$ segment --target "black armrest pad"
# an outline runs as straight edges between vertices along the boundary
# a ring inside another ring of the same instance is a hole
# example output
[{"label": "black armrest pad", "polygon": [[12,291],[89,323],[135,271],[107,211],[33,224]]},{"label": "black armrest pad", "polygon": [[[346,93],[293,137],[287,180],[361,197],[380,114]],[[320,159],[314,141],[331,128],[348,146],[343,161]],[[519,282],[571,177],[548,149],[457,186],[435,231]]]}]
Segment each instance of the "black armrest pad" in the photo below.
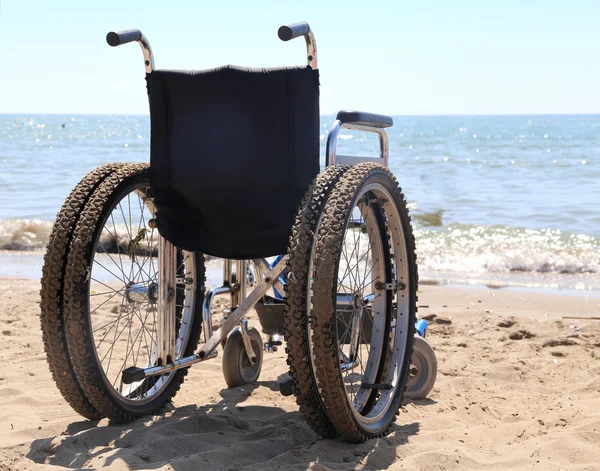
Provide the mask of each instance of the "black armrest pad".
[{"label": "black armrest pad", "polygon": [[393,119],[388,116],[364,112],[343,110],[337,113],[336,119],[340,121],[343,124],[353,124],[381,128],[387,128],[393,126]]}]

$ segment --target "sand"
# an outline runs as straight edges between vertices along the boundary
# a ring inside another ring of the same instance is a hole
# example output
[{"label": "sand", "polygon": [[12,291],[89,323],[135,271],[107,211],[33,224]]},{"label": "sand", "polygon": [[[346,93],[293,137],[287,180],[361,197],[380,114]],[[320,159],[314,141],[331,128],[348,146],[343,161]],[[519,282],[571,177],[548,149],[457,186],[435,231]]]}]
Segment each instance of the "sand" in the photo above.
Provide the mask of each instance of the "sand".
[{"label": "sand", "polygon": [[83,421],[63,400],[50,377],[43,351],[38,319],[39,283],[29,279],[1,278],[0,287],[0,471],[38,469],[91,469],[214,470],[327,469],[486,470],[527,469],[557,470],[600,469],[600,322],[567,320],[563,316],[600,316],[600,298],[471,288],[424,286],[420,292],[420,315],[433,318],[428,337],[440,361],[437,382],[428,399],[406,403],[390,436],[358,445],[320,438],[306,425],[292,398],[279,395],[276,379],[286,371],[284,350],[266,355],[259,385],[226,390],[219,358],[193,368],[169,412],[125,425]]}]

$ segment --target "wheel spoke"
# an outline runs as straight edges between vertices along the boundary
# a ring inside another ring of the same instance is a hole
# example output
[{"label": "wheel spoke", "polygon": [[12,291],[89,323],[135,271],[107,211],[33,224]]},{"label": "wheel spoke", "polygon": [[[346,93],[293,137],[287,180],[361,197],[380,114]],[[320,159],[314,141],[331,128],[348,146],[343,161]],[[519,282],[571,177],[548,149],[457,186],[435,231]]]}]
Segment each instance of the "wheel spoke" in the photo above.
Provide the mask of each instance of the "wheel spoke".
[{"label": "wheel spoke", "polygon": [[[128,326],[130,322],[129,317],[129,313],[127,316],[127,322],[117,337],[116,333],[119,329],[115,330],[115,337],[111,346],[104,356],[100,361],[102,364],[106,358],[106,356],[110,354],[109,362],[106,371],[108,371],[110,367],[110,363],[112,356],[112,352],[116,343],[120,338],[123,333]],[[97,349],[99,346],[98,344]]]},{"label": "wheel spoke", "polygon": [[[116,236],[117,232],[116,225],[114,219],[113,212],[110,213],[110,218],[113,225],[113,227],[114,233],[113,238],[115,241],[120,262],[121,268],[121,272],[124,273],[123,266],[123,262],[121,252],[120,244],[119,240]],[[105,227],[109,233],[111,233],[110,232],[106,226]]]},{"label": "wheel spoke", "polygon": [[[111,254],[109,252],[108,253],[104,247],[100,246],[100,250],[101,249],[103,254],[107,255],[122,274],[125,280],[130,281],[127,279],[127,275],[124,272],[122,267],[122,263],[121,265],[116,263]],[[108,229],[107,232],[109,232]]]},{"label": "wheel spoke", "polygon": [[104,301],[98,306],[94,308],[95,309],[90,312],[90,315],[97,311],[98,309],[107,303],[112,299],[118,294],[121,294],[119,293],[123,290],[118,290],[120,291],[115,291],[111,296]]},{"label": "wheel spoke", "polygon": [[[356,367],[346,367],[343,373],[344,382],[349,401],[359,414],[372,410],[375,391],[362,387],[363,383],[372,383],[377,381],[380,362],[386,359],[380,354],[384,342],[377,336],[382,335],[380,323],[375,317],[375,313],[382,308],[381,303],[387,303],[381,292],[373,293],[372,285],[378,280],[385,279],[385,268],[381,262],[381,255],[387,249],[383,246],[387,243],[387,231],[380,228],[386,219],[380,202],[372,202],[370,193],[366,192],[357,202],[352,212],[361,218],[358,224],[347,227],[340,248],[341,253],[336,286],[337,292],[345,298],[338,303],[335,311],[340,355],[340,364],[350,361],[355,362]],[[376,295],[366,303],[364,297],[370,292]],[[367,337],[366,326],[371,325],[371,336]],[[351,355],[344,360],[345,351],[349,351]],[[379,220],[376,211],[382,212]]]},{"label": "wheel spoke", "polygon": [[105,267],[105,266],[95,259],[93,263],[97,264],[113,276],[118,280],[125,284],[128,282],[123,279],[122,279],[115,274],[110,270]]},{"label": "wheel spoke", "polygon": [[118,315],[120,316],[115,319],[91,331],[94,333],[107,327],[110,325],[111,325],[118,321],[121,317],[121,315]]},{"label": "wheel spoke", "polygon": [[[149,356],[151,350],[150,349],[147,342],[146,335],[146,331],[150,336],[150,333],[146,327],[146,323],[148,319],[149,314],[149,310],[147,308],[146,312],[146,316],[143,321],[141,317],[141,316],[137,310],[136,315],[140,321],[142,325],[143,335],[144,341],[146,345],[146,350]],[[138,353],[136,358],[139,358],[139,350],[141,346],[141,339],[140,342],[140,347],[138,347]],[[133,363],[137,365],[137,360]],[[149,366],[151,365],[146,365]]]},{"label": "wheel spoke", "polygon": [[[108,247],[97,245],[96,249],[99,255],[93,259],[91,265],[90,282],[102,287],[97,293],[89,293],[91,329],[98,363],[107,379],[114,396],[125,402],[152,401],[162,392],[173,376],[169,374],[150,378],[125,386],[122,381],[122,372],[129,366],[148,367],[156,363],[156,324],[162,313],[158,312],[156,304],[150,302],[150,284],[158,285],[161,267],[157,258],[153,255],[156,250],[156,239],[160,237],[154,228],[148,227],[148,220],[153,217],[153,202],[147,196],[149,189],[147,185],[133,189],[127,193],[108,210],[104,225],[100,230],[103,236],[115,241],[116,249],[109,252]],[[178,277],[182,276],[193,279],[192,285],[176,285],[175,304],[177,324],[175,357],[181,357],[188,343],[195,322],[191,299],[196,293],[196,279],[194,254],[178,250],[176,268]],[[125,295],[128,283],[134,283],[142,288],[137,295],[137,299]],[[107,305],[116,307],[115,314],[109,317]],[[112,281],[98,281],[104,277],[117,282],[120,286],[114,287]],[[128,247],[119,242],[119,234],[122,240],[129,239]],[[114,301],[121,297],[120,306]]]},{"label": "wheel spoke", "polygon": [[[111,291],[109,291],[98,293],[92,293],[91,292],[90,297],[93,297],[105,295],[113,293],[121,293],[127,288],[125,287],[122,288],[118,290],[114,289],[111,289]],[[94,280],[92,281],[96,281],[96,282],[98,281]]]},{"label": "wheel spoke", "polygon": [[[133,350],[135,342],[139,336],[141,331],[142,330],[138,331],[138,332],[135,338],[131,343],[131,349],[129,346],[129,339],[131,336],[131,322],[128,324],[130,325],[129,332],[128,340],[126,350],[126,355],[122,365],[119,371],[117,372],[116,379],[119,379],[124,368],[127,363],[127,359],[129,358],[129,351],[131,350],[132,354],[135,360],[135,355],[133,355]],[[133,366],[135,366],[135,362],[134,360]]]}]

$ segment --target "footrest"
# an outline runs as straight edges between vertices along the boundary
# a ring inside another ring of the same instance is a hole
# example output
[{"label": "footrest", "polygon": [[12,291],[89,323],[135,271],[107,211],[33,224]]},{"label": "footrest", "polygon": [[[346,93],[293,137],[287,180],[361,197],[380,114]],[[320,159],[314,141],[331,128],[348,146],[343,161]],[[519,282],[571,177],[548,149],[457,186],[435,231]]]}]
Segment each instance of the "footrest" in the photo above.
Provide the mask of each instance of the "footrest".
[{"label": "footrest", "polygon": [[134,366],[127,368],[123,371],[122,376],[122,380],[124,384],[131,384],[135,382],[143,380],[145,377],[144,370],[145,369]]},{"label": "footrest", "polygon": [[280,391],[283,396],[289,396],[293,394],[294,394],[294,382],[292,378],[288,376],[288,377],[284,379],[279,382],[279,387]]}]

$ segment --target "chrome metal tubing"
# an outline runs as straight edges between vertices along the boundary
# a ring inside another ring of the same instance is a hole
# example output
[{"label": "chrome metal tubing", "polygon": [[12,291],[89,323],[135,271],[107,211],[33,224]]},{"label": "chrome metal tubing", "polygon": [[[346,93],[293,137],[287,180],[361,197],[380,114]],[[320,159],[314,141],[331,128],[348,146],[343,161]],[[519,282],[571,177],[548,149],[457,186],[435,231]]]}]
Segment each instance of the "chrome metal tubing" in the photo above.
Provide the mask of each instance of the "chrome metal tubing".
[{"label": "chrome metal tubing", "polygon": [[[261,276],[265,276],[271,269],[269,263],[263,258],[259,259],[254,259],[252,260],[256,267],[259,269]],[[284,291],[283,283],[286,281],[282,281],[281,276],[273,281],[272,285],[277,291],[283,295]]]},{"label": "chrome metal tubing", "polygon": [[217,331],[209,339],[201,348],[199,352],[196,354],[181,358],[165,366],[157,366],[146,368],[142,370],[145,377],[164,374],[179,369],[191,366],[196,363],[216,357],[218,354],[216,348],[239,323],[247,312],[252,308],[271,286],[273,281],[285,270],[287,259],[286,255],[267,275],[265,279],[254,288],[247,298],[243,300],[239,307],[228,317]]},{"label": "chrome metal tubing", "polygon": [[342,372],[356,368],[359,364],[358,361],[347,361],[349,362],[344,362],[340,364],[340,368]]},{"label": "chrome metal tubing", "polygon": [[313,70],[317,70],[317,52],[316,41],[313,33],[310,31],[304,36],[306,44],[307,52],[307,63]]},{"label": "chrome metal tubing", "polygon": [[[365,161],[374,161],[383,160],[382,164],[388,168],[389,146],[389,140],[387,134],[384,129],[361,125],[347,124],[342,124],[340,120],[336,120],[333,124],[328,136],[326,146],[326,153],[327,165],[333,165],[337,163],[357,163]],[[342,128],[347,129],[375,133],[379,135],[380,149],[380,158],[350,156],[341,156],[340,162],[337,161],[337,140],[339,133]]]},{"label": "chrome metal tubing", "polygon": [[[246,297],[246,260],[236,260],[236,282],[238,286],[238,303]],[[237,305],[233,305],[232,308],[238,307]]]},{"label": "chrome metal tubing", "polygon": [[157,375],[161,375],[172,371],[187,367],[199,362],[208,360],[214,358],[218,356],[218,353],[215,349],[211,354],[201,358],[196,354],[176,360],[174,363],[171,363],[165,366],[156,366],[143,369],[144,374],[144,378]]},{"label": "chrome metal tubing", "polygon": [[363,303],[365,306],[375,300],[376,296],[374,293],[370,293],[370,294],[365,295],[363,299]]},{"label": "chrome metal tubing", "polygon": [[153,284],[148,286],[142,283],[137,283],[131,282],[126,285],[125,290],[125,298],[128,303],[140,303],[147,302],[152,304],[156,302],[156,299],[151,297],[151,290],[156,288]]},{"label": "chrome metal tubing", "polygon": [[352,369],[359,365],[357,361],[351,361],[349,357],[345,354],[341,348],[340,348],[338,352],[340,357],[340,368],[342,372],[344,372],[350,369]]},{"label": "chrome metal tubing", "polygon": [[231,273],[232,261],[229,259],[224,259],[223,262],[223,285],[230,284],[231,282]]},{"label": "chrome metal tubing", "polygon": [[341,129],[341,120],[335,120],[331,128],[327,138],[326,147],[326,165],[333,165],[337,162],[335,161],[337,146],[337,141],[339,133]]},{"label": "chrome metal tubing", "polygon": [[[336,305],[350,305],[355,303],[356,296],[352,294],[342,293],[337,293],[336,298]],[[362,302],[364,307],[372,302],[376,297],[375,293],[371,293],[364,296]]]},{"label": "chrome metal tubing", "polygon": [[210,354],[229,333],[233,328],[237,326],[248,310],[252,308],[268,290],[272,285],[274,280],[285,270],[288,257],[285,255],[265,277],[249,294],[246,298],[242,300],[235,310],[224,321],[220,327],[201,348],[198,354],[201,358]]},{"label": "chrome metal tubing", "polygon": [[360,339],[360,331],[364,310],[364,306],[360,307],[360,308],[358,313],[354,313],[352,320],[351,326],[350,343],[350,348],[349,357],[352,362],[357,361],[358,351],[360,347],[359,343]]},{"label": "chrome metal tubing", "polygon": [[223,286],[230,286],[230,304],[229,309],[225,309],[223,313],[224,318],[228,317],[230,311],[236,307],[238,303],[238,292],[236,284],[237,280],[234,283],[233,274],[233,260],[229,259],[223,259]]},{"label": "chrome metal tubing", "polygon": [[147,38],[143,34],[142,37],[138,42],[143,52],[145,67],[147,73],[151,73],[155,68],[154,58],[150,44]]},{"label": "chrome metal tubing", "polygon": [[206,342],[213,334],[212,323],[212,302],[215,296],[231,293],[231,286],[227,285],[222,286],[214,288],[210,290],[206,293],[205,298],[203,304],[203,323],[204,337]]},{"label": "chrome metal tubing", "polygon": [[172,362],[175,358],[176,330],[176,311],[175,290],[176,268],[176,250],[175,246],[162,237],[160,237],[158,250],[159,264],[158,300],[159,314],[159,321],[157,324],[157,343],[159,363],[163,365]]}]

